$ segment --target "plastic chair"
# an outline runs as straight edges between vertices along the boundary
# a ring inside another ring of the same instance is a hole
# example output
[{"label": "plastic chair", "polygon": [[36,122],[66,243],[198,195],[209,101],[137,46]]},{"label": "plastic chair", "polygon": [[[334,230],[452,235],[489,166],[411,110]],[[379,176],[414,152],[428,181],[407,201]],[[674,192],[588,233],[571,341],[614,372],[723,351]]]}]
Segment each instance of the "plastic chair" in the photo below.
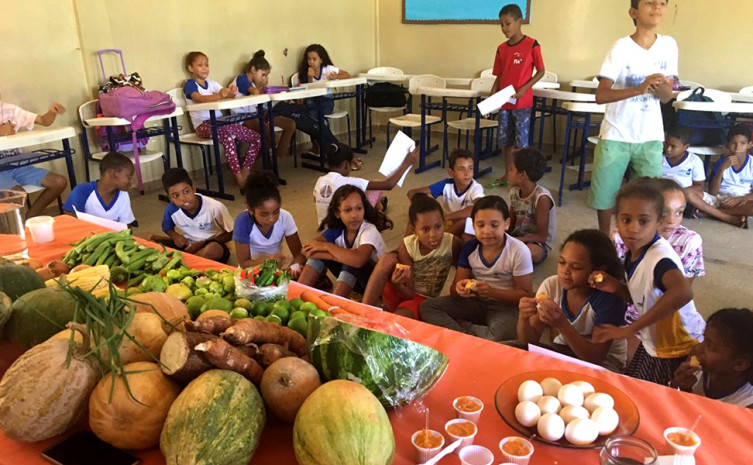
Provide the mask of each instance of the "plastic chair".
[{"label": "plastic chair", "polygon": [[[540,80],[542,82],[549,82],[556,83],[558,82],[558,78],[557,74],[547,70],[544,75]],[[537,73],[535,72],[535,70],[533,74]]]},{"label": "plastic chair", "polygon": [[[209,189],[209,175],[213,175],[213,168],[211,158],[211,149],[213,145],[212,139],[201,138],[197,133],[193,132],[179,134],[180,144],[198,147],[200,149],[202,157],[202,163],[204,170],[205,184]],[[174,88],[166,92],[171,97],[176,106],[185,107],[187,103],[184,96],[182,88]],[[182,159],[178,161],[182,166]],[[190,116],[188,119],[190,125]]]},{"label": "plastic chair", "polygon": [[[103,151],[98,147],[98,151],[92,152],[87,132],[90,130],[94,131],[96,129],[89,125],[85,120],[98,117],[96,108],[98,100],[89,100],[78,107],[79,120],[82,127],[81,139],[81,143],[85,158],[85,170],[87,182],[91,181],[91,177],[89,165],[89,161],[101,161],[108,152]],[[164,165],[167,166],[163,156],[163,152],[146,149],[139,151],[139,160],[141,165],[158,159],[162,160]],[[135,163],[135,158],[132,151],[130,152],[121,152]]]},{"label": "plastic chair", "polygon": [[[373,129],[372,116],[373,112],[384,114],[400,112],[404,114],[407,112],[407,104],[400,107],[374,107],[368,106],[368,117],[369,133],[370,147],[373,147]],[[397,76],[404,76],[403,70],[391,67],[378,67],[368,70],[367,74]]]},{"label": "plastic chair", "polygon": [[753,94],[753,86],[747,86],[749,87],[744,87],[739,90],[739,93],[742,94]]},{"label": "plastic chair", "polygon": [[[30,194],[42,191],[45,189],[44,187],[35,185],[23,185],[22,187],[24,191],[28,194],[26,197],[26,205],[27,209],[31,208]],[[57,198],[58,208],[59,214],[63,215],[63,206],[62,197],[59,195]]]},{"label": "plastic chair", "polygon": [[703,87],[703,85],[699,83],[692,81],[680,79],[680,85],[684,87],[689,87],[691,91],[692,90],[699,87]]},{"label": "plastic chair", "polygon": [[[348,145],[352,147],[351,122],[349,112],[344,110],[342,111],[337,111],[323,116],[329,121],[337,120],[344,118],[346,119],[348,140]],[[296,87],[300,85],[298,73],[296,73],[291,76],[291,83],[292,87]]]},{"label": "plastic chair", "polygon": [[480,73],[480,77],[494,76],[493,75],[493,69],[491,68],[487,68],[489,69],[482,70]]},{"label": "plastic chair", "polygon": [[[460,141],[461,131],[465,131],[466,136],[465,147],[468,150],[469,142],[469,136],[471,132],[475,131],[476,123],[476,118],[471,116],[475,111],[472,106],[468,117],[453,121],[446,122],[444,133],[444,144],[442,158],[442,165],[444,168],[448,153],[448,141],[447,136],[449,128],[457,129],[458,135],[457,146],[460,147]],[[496,78],[494,75],[474,78],[471,84],[471,90],[479,91],[485,94],[490,94]],[[487,147],[490,148],[491,133],[498,127],[498,122],[493,119],[480,118],[479,121],[479,130],[483,133],[484,130],[488,130],[489,134],[487,137]]]},{"label": "plastic chair", "polygon": [[[421,127],[421,123],[422,117],[421,113],[409,113],[398,117],[389,118],[386,127],[386,142],[388,147],[390,143],[390,124],[400,127],[409,129]],[[418,94],[418,87],[431,87],[446,88],[446,83],[444,79],[440,77],[432,75],[418,75],[410,78],[409,83],[409,92],[412,94]],[[426,114],[425,117],[425,125],[430,126],[436,124],[442,121],[442,117]]]}]

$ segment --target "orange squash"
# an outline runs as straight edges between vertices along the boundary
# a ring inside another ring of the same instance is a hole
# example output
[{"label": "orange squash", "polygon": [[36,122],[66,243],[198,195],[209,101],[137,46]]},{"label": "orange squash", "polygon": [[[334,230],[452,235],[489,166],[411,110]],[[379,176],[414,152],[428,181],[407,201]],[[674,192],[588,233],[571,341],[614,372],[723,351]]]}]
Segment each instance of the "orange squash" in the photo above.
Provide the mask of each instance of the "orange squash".
[{"label": "orange squash", "polygon": [[186,305],[178,299],[168,294],[159,292],[149,292],[130,297],[137,312],[150,312],[159,314],[174,327],[166,323],[166,332],[169,333],[176,329],[183,330],[185,321],[189,321],[190,317]]}]

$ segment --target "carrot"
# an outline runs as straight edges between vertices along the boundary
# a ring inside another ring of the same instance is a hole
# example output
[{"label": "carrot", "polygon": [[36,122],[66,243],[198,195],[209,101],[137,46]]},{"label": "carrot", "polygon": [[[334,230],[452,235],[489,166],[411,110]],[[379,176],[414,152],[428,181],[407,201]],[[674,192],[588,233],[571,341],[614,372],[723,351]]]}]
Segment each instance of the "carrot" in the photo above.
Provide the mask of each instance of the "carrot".
[{"label": "carrot", "polygon": [[305,301],[313,303],[321,310],[327,311],[333,306],[326,303],[322,298],[325,294],[323,293],[318,293],[315,291],[309,289],[302,291],[300,298]]},{"label": "carrot", "polygon": [[354,315],[363,316],[367,315],[371,309],[363,306],[359,303],[345,299],[341,299],[327,294],[322,294],[320,297],[323,301],[331,306],[337,306],[348,312]]},{"label": "carrot", "polygon": [[300,334],[292,329],[269,322],[261,321],[247,318],[239,320],[222,334],[222,337],[229,342],[236,345],[246,345],[250,343],[260,344],[271,343],[277,344],[286,347],[297,355],[302,356],[307,353],[307,348],[306,339]]},{"label": "carrot", "polygon": [[351,314],[347,311],[339,307],[334,307],[330,308],[329,313],[333,316],[344,314],[350,315]]}]

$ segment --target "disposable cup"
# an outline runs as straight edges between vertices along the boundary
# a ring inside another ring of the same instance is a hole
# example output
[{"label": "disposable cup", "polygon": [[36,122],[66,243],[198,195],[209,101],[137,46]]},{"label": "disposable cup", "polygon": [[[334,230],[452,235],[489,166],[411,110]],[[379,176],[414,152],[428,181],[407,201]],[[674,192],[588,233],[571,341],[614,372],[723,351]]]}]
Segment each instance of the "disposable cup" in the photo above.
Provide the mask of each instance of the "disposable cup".
[{"label": "disposable cup", "polygon": [[[695,451],[701,445],[701,438],[694,432],[682,427],[672,427],[666,429],[663,434],[666,441],[674,450],[674,455],[693,456]],[[677,444],[670,440],[669,435],[673,433],[678,433],[683,435],[687,435],[689,439],[692,439],[695,444],[691,446],[686,446],[679,444]]]},{"label": "disposable cup", "polygon": [[[517,465],[528,465],[530,458],[534,452],[534,448],[532,443],[526,439],[521,437],[512,436],[502,439],[499,444],[499,447],[505,461]],[[527,455],[513,455],[506,452],[504,448],[505,444],[513,440],[522,442],[529,451]]]},{"label": "disposable cup", "polygon": [[482,446],[476,445],[471,445],[462,448],[459,453],[459,457],[463,465],[492,465],[494,458],[493,453],[488,449]]},{"label": "disposable cup", "polygon": [[39,216],[28,219],[26,222],[26,226],[30,230],[33,242],[38,243],[48,243],[54,241],[54,230],[53,228],[54,218],[49,216]]},{"label": "disposable cup", "polygon": [[[475,397],[469,396],[462,396],[457,398],[453,402],[453,408],[455,409],[457,418],[464,419],[477,423],[483,410],[484,406],[483,402],[479,399]],[[464,398],[469,399],[482,407],[474,412],[469,412],[461,410],[458,406],[458,402]]]},{"label": "disposable cup", "polygon": [[[451,443],[457,440],[461,440],[459,447],[455,449],[454,453],[459,455],[459,451],[464,447],[472,445],[475,437],[478,432],[478,428],[475,423],[468,420],[462,419],[456,419],[448,421],[445,425],[445,430],[452,439]],[[450,433],[447,429],[452,425],[457,424],[461,424],[463,423],[467,423],[473,426],[473,433],[468,436],[457,436]]]},{"label": "disposable cup", "polygon": [[411,438],[411,441],[416,451],[416,463],[424,463],[432,458],[438,454],[444,446],[445,442],[444,438],[438,431],[428,430],[430,434],[434,437],[438,436],[441,440],[440,446],[433,448],[424,448],[416,445],[416,441],[419,434],[425,430],[419,430],[414,433]]}]

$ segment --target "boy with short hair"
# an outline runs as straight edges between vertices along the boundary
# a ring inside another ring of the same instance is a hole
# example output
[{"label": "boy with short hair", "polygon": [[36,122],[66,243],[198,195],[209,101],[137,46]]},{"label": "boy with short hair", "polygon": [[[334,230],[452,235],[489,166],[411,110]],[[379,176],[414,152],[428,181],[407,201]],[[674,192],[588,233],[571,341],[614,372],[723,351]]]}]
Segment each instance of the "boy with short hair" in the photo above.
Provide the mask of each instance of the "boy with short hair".
[{"label": "boy with short hair", "polygon": [[676,41],[671,37],[657,34],[657,29],[664,17],[667,5],[667,0],[631,0],[629,14],[636,26],[635,32],[616,41],[607,55],[599,74],[599,85],[596,91],[596,103],[607,104],[595,153],[591,188],[589,192],[589,205],[597,210],[599,227],[605,234],[609,234],[614,200],[629,164],[637,176],[660,177],[662,172],[662,153],[664,137],[660,101],[665,103],[671,99],[674,80],[678,74],[678,50]]},{"label": "boy with short hair", "polygon": [[545,173],[547,165],[545,156],[536,149],[529,148],[514,151],[514,162],[510,168],[508,180],[511,186],[510,197],[511,236],[515,237],[525,243],[531,253],[533,265],[536,265],[544,261],[556,244],[556,211],[553,198],[549,190],[537,183]]},{"label": "boy with short hair", "polygon": [[[23,186],[28,185],[40,186],[45,188],[29,209],[26,216],[30,218],[42,214],[46,208],[50,204],[66,189],[68,182],[65,177],[36,166],[29,165],[13,169],[0,171],[0,189],[9,189],[24,191]],[[3,102],[0,95],[0,137],[12,135],[22,130],[33,130],[35,124],[49,126],[55,121],[56,116],[65,112],[65,108],[60,103],[52,103],[45,114],[39,115],[25,110],[13,104]],[[9,150],[0,150],[0,159],[17,155],[21,153],[18,148]]]},{"label": "boy with short hair", "polygon": [[445,221],[452,224],[447,231],[460,238],[464,228],[466,218],[470,217],[475,202],[484,196],[483,186],[473,179],[474,169],[474,157],[471,151],[463,149],[455,149],[449,157],[448,178],[439,181],[431,185],[410,190],[407,194],[410,200],[416,193],[424,193],[436,199],[441,198],[440,202],[445,212]]},{"label": "boy with short hair", "polygon": [[505,174],[491,185],[504,185],[507,181],[509,170],[512,163],[512,151],[516,148],[524,148],[529,146],[530,121],[533,104],[533,85],[546,75],[540,45],[536,40],[524,35],[521,31],[523,16],[520,7],[514,4],[507,4],[499,11],[499,20],[503,33],[508,40],[498,46],[495,57],[493,73],[496,77],[491,94],[512,85],[516,91],[512,100],[501,107],[499,115],[499,129],[498,133],[499,145],[505,148]]},{"label": "boy with short hair", "polygon": [[162,182],[171,203],[166,206],[161,229],[170,237],[158,236],[152,236],[152,239],[164,245],[209,259],[226,263],[230,255],[226,242],[232,239],[233,226],[234,222],[226,206],[215,199],[198,194],[187,171],[181,168],[170,168],[162,175]]},{"label": "boy with short hair", "polygon": [[753,157],[747,153],[751,146],[751,129],[744,125],[738,124],[729,130],[726,146],[729,154],[717,162],[712,171],[712,179],[710,183],[708,192],[701,192],[691,191],[687,192],[688,202],[697,209],[701,216],[705,215],[713,217],[732,225],[748,228],[747,217],[753,215]]},{"label": "boy with short hair", "polygon": [[703,193],[703,188],[706,178],[704,164],[698,155],[688,152],[690,138],[692,134],[689,128],[677,126],[667,131],[664,146],[664,155],[662,167],[662,177],[673,180],[679,184],[684,190],[693,189],[699,193]]},{"label": "boy with short hair", "polygon": [[100,179],[83,184],[79,184],[72,190],[63,207],[65,212],[75,216],[75,211],[86,213],[103,218],[133,226],[137,225],[131,207],[128,190],[131,185],[135,169],[130,159],[121,153],[117,152],[110,152],[100,161]]}]

